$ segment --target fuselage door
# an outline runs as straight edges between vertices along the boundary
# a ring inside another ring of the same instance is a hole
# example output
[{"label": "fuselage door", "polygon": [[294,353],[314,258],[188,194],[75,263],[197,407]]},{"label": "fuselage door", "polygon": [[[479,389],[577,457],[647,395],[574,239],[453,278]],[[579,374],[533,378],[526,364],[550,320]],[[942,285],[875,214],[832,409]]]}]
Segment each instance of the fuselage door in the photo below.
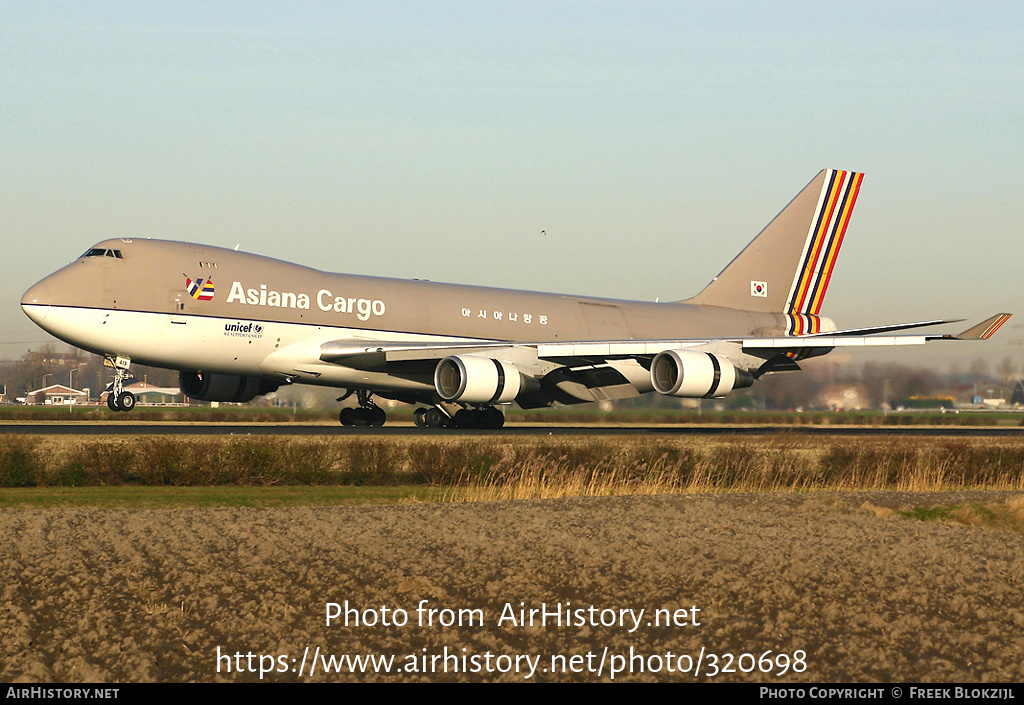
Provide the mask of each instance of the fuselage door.
[{"label": "fuselage door", "polygon": [[188,322],[184,314],[185,308],[185,296],[182,292],[172,290],[171,295],[170,320],[171,324],[184,325]]},{"label": "fuselage door", "polygon": [[631,338],[629,328],[620,308],[613,304],[600,304],[579,302],[580,308],[583,314],[587,327],[588,337],[593,340],[627,340]]}]

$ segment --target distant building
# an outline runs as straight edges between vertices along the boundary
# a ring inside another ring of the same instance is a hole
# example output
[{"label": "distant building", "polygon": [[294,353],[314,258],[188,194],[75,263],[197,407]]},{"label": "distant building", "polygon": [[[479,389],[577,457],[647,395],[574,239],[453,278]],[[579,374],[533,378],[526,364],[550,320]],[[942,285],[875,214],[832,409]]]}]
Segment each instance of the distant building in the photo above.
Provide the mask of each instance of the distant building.
[{"label": "distant building", "polygon": [[89,401],[87,392],[74,389],[64,385],[55,384],[47,387],[31,391],[26,394],[25,403],[32,405],[64,405],[62,406],[81,404]]},{"label": "distant building", "polygon": [[[159,387],[143,382],[125,386],[125,390],[133,393],[136,397],[138,404],[169,405],[176,405],[187,404],[187,399],[178,387]],[[100,403],[106,403],[108,392],[104,391],[100,396]]]}]

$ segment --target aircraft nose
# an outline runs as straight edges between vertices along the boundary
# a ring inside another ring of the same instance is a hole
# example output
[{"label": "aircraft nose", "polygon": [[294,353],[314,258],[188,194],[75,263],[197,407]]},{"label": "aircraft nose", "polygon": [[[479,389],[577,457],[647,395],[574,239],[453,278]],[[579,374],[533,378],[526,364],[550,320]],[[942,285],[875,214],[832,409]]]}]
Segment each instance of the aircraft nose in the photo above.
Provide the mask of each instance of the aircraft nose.
[{"label": "aircraft nose", "polygon": [[38,323],[45,319],[48,312],[51,299],[49,291],[45,283],[40,281],[29,289],[22,297],[21,305],[26,314],[34,321]]}]

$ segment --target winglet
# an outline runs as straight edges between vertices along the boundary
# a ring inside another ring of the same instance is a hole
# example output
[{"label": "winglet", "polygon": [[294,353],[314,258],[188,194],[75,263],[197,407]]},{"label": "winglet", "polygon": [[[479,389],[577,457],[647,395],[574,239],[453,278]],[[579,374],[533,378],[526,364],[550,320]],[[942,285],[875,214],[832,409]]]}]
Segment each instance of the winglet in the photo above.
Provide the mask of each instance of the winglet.
[{"label": "winglet", "polygon": [[991,317],[980,323],[962,332],[953,338],[963,340],[988,340],[1011,316],[1012,314],[1002,313]]}]

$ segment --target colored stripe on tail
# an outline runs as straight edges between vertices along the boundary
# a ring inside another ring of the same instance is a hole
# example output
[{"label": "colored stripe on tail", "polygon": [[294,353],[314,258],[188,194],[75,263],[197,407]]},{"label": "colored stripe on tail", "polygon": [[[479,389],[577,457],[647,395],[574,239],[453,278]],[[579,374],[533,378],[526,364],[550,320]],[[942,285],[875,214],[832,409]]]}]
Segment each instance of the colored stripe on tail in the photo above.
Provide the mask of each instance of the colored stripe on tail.
[{"label": "colored stripe on tail", "polygon": [[820,311],[861,185],[863,173],[828,170],[816,214],[808,233],[801,266],[793,283],[787,306],[787,313],[817,315]]}]

